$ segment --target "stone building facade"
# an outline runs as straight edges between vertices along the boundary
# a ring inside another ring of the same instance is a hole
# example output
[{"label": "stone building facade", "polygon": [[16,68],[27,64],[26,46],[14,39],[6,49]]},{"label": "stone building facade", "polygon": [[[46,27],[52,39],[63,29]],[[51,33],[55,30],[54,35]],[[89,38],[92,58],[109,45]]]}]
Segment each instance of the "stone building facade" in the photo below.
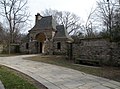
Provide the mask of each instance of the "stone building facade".
[{"label": "stone building facade", "polygon": [[21,49],[20,47],[21,52],[28,53],[36,53],[51,54],[66,54],[67,50],[67,45],[70,44],[68,43],[73,41],[73,40],[68,34],[66,30],[63,25],[57,25],[52,17],[53,16],[46,16],[44,17],[42,16],[38,13],[39,14],[35,15],[35,25],[30,31],[29,29],[28,37],[27,41],[21,45]]},{"label": "stone building facade", "polygon": [[[109,39],[97,38],[86,38],[82,39],[74,36],[72,37],[69,36],[66,29],[65,29],[63,25],[57,25],[52,17],[53,16],[46,16],[44,17],[39,14],[35,15],[35,23],[34,27],[30,30],[26,38],[27,39],[25,43],[23,43],[20,47],[20,51],[23,53],[39,53],[46,54],[59,55],[63,55],[67,56],[68,59],[72,59],[76,60],[77,58],[81,59],[94,60],[98,60],[104,64],[108,64],[108,62],[113,61],[115,65],[116,63],[120,64],[120,44],[118,43],[113,43],[115,42],[110,43]],[[112,56],[111,56],[110,54],[112,54]],[[110,61],[111,58],[112,57],[112,61],[111,59]]]}]

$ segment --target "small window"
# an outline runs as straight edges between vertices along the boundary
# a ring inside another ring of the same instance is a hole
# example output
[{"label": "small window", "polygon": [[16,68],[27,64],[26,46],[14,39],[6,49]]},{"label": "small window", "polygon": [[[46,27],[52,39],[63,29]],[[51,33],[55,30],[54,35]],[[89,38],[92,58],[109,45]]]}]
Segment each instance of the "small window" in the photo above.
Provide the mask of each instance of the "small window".
[{"label": "small window", "polygon": [[29,43],[26,43],[26,49],[29,49]]},{"label": "small window", "polygon": [[57,44],[57,49],[61,49],[61,43],[59,41]]},{"label": "small window", "polygon": [[31,36],[31,41],[33,41],[33,38]]}]

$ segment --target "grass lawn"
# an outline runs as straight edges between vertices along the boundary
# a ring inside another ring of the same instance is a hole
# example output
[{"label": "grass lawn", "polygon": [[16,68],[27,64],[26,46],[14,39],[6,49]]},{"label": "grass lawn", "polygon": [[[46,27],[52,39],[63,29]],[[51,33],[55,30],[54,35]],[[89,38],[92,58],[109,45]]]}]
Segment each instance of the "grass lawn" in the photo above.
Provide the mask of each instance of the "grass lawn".
[{"label": "grass lawn", "polygon": [[42,55],[38,56],[40,55],[32,57],[26,58],[29,60],[42,62],[56,65],[65,67],[74,69],[80,71],[90,74],[106,78],[114,80],[120,82],[120,69],[118,68],[114,68],[116,67],[112,68],[114,67],[99,67],[87,66],[78,64],[74,64],[74,61],[72,61],[68,60],[63,57],[59,56],[52,56],[48,55],[44,56],[45,55],[40,56]]},{"label": "grass lawn", "polygon": [[38,82],[27,76],[21,73],[6,67],[0,65],[0,79],[2,82],[5,88],[6,89],[46,89],[48,88],[43,88],[45,87],[41,84],[38,84]]}]

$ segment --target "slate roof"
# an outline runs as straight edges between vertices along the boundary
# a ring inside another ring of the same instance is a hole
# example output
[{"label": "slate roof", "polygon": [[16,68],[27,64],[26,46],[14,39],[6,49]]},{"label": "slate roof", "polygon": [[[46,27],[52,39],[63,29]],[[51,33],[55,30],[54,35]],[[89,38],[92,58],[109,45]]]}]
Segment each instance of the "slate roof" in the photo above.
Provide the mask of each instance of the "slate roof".
[{"label": "slate roof", "polygon": [[54,39],[58,39],[61,40],[59,39],[63,40],[63,39],[67,41],[73,41],[73,39],[69,36],[67,31],[64,27],[64,25],[60,25],[56,26],[56,24],[53,18],[51,17],[53,16],[44,16],[46,17],[42,17],[39,21],[38,19],[35,25],[29,32],[31,31],[38,30],[43,30],[50,29],[54,29],[55,32],[56,30],[56,36],[55,34]]},{"label": "slate roof", "polygon": [[55,36],[54,39],[66,39],[68,41],[73,41],[73,39],[69,36],[67,31],[64,27],[64,25],[59,25],[57,26],[56,27],[57,31]]},{"label": "slate roof", "polygon": [[38,29],[41,30],[50,29],[54,28],[52,29],[56,30],[56,24],[52,17],[53,16],[47,16],[43,17],[39,20],[37,22],[33,28],[30,30],[34,30]]}]

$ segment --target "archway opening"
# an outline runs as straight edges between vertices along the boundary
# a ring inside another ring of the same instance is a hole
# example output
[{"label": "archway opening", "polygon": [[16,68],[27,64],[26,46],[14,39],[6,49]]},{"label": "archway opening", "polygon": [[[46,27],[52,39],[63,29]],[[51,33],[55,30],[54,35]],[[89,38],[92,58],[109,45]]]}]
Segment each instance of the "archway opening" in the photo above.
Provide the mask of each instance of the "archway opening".
[{"label": "archway opening", "polygon": [[44,42],[46,39],[46,37],[44,33],[40,33],[38,34],[37,34],[35,38],[36,38],[37,42],[37,44],[38,44],[36,48],[38,54],[39,53],[44,53]]},{"label": "archway opening", "polygon": [[36,40],[39,42],[44,42],[46,39],[46,37],[44,33],[40,33],[36,35]]}]

